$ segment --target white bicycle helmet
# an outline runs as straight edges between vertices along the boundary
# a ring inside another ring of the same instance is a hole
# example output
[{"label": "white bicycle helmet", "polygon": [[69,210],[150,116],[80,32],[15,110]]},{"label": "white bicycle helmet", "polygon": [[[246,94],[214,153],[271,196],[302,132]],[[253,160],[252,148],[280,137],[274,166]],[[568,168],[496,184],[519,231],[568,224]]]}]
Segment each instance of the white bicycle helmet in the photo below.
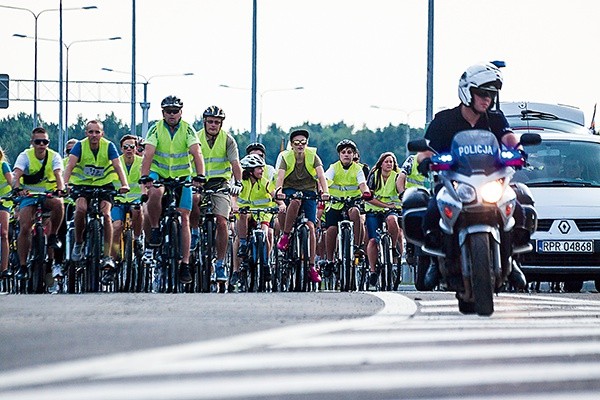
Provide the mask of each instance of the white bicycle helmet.
[{"label": "white bicycle helmet", "polygon": [[241,166],[244,170],[248,170],[251,172],[254,168],[259,167],[263,167],[266,165],[264,160],[263,159],[263,158],[256,154],[251,154],[244,157],[240,160],[240,164]]},{"label": "white bicycle helmet", "polygon": [[475,64],[466,69],[460,78],[458,88],[459,97],[462,103],[467,106],[470,106],[472,99],[471,88],[478,88],[496,92],[501,89],[503,81],[502,75],[499,69],[494,65],[490,63],[485,63],[483,64]]}]

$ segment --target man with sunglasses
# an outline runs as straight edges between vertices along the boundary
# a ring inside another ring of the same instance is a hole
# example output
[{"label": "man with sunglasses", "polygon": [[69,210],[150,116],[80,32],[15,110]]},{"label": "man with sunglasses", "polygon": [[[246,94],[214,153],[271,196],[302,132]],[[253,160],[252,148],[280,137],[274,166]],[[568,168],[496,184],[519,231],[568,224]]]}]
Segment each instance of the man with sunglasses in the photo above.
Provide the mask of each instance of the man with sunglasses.
[{"label": "man with sunglasses", "polygon": [[[519,141],[512,131],[503,113],[499,109],[491,111],[497,96],[502,87],[503,79],[501,72],[496,66],[490,63],[472,65],[466,69],[460,78],[458,88],[458,92],[461,103],[457,107],[439,112],[431,122],[425,134],[425,138],[429,140],[429,145],[439,153],[449,153],[451,148],[452,140],[456,133],[470,129],[478,129],[491,131],[500,143],[511,149],[515,148],[519,145]],[[423,222],[423,230],[425,234],[425,247],[440,250],[442,246],[442,235],[439,227],[440,213],[435,195],[430,200]],[[514,213],[516,227],[513,231],[513,242],[518,245],[526,244],[529,240],[529,232],[523,227],[524,221],[523,208],[518,203]],[[432,151],[426,151],[417,153],[418,171],[427,176],[431,162]],[[426,274],[425,285],[432,289],[439,283],[439,270],[433,263]],[[521,288],[526,286],[525,276],[516,266],[508,278],[514,286]],[[458,249],[452,249],[449,259],[458,257]]]},{"label": "man with sunglasses", "polygon": [[[323,164],[317,153],[317,149],[313,147],[308,147],[309,132],[303,129],[291,131],[290,137],[291,149],[282,152],[276,182],[276,197],[281,200],[298,192],[308,195],[316,195],[318,189],[322,190],[322,200],[329,200],[328,187],[323,168]],[[297,199],[291,200],[287,205],[286,209],[279,213],[280,224],[283,228],[283,233],[277,245],[280,250],[286,250],[290,240],[289,235],[302,206],[308,221],[310,236],[310,268],[309,275],[312,282],[320,282],[321,278],[314,265],[316,250],[316,237],[315,228],[317,203],[316,199],[306,199],[302,201]]]},{"label": "man with sunglasses", "polygon": [[[36,194],[42,194],[49,191],[56,191],[61,195],[65,189],[63,177],[63,164],[62,159],[56,151],[49,149],[49,135],[43,127],[36,127],[31,134],[31,147],[19,154],[15,162],[13,170],[13,191],[19,196],[24,196],[29,193]],[[18,239],[18,251],[20,266],[16,275],[17,279],[28,279],[27,258],[31,245],[31,237],[35,208],[36,199],[32,197],[26,197],[21,202],[19,208],[19,218],[20,229]],[[48,247],[48,265],[52,266],[52,273],[55,278],[63,277],[60,265],[54,265],[54,249],[61,248],[61,243],[56,236],[64,217],[64,209],[62,197],[52,197],[44,200],[44,208],[50,211],[50,229],[47,243]]]},{"label": "man with sunglasses", "polygon": [[[86,137],[75,144],[69,155],[69,160],[65,172],[65,180],[76,189],[80,187],[89,187],[115,190],[114,181],[118,178],[121,184],[118,192],[123,193],[129,192],[129,186],[119,158],[118,152],[114,143],[104,138],[103,123],[97,120],[89,120],[86,125]],[[103,257],[101,261],[103,269],[102,280],[104,284],[110,283],[114,276],[115,268],[114,261],[110,255],[113,232],[111,213],[113,198],[108,194],[100,194],[100,209],[103,216],[104,240]],[[71,260],[77,262],[83,258],[83,245],[88,205],[90,200],[87,195],[81,195],[75,199],[76,206],[74,216],[75,243],[72,251]]]},{"label": "man with sunglasses", "polygon": [[[116,260],[120,260],[122,255],[120,253],[120,243],[126,211],[126,207],[130,207],[132,227],[135,239],[135,244],[139,249],[143,249],[143,243],[141,239],[141,235],[143,223],[143,215],[140,204],[141,192],[141,186],[139,182],[141,175],[142,157],[136,154],[136,150],[139,145],[137,137],[130,134],[126,134],[121,138],[120,143],[122,154],[119,158],[131,190],[127,193],[116,197],[120,201],[135,204],[131,205],[119,204],[114,206],[111,211],[111,216],[113,223],[113,243],[111,255]],[[115,186],[120,187],[119,182],[115,180]]]},{"label": "man with sunglasses", "polygon": [[[164,98],[161,103],[163,118],[151,127],[146,137],[145,150],[142,163],[140,183],[144,184],[148,195],[148,199],[144,217],[151,227],[148,247],[159,247],[163,241],[159,226],[162,207],[162,198],[164,191],[164,187],[153,187],[152,182],[157,179],[182,179],[192,177],[195,168],[195,175],[192,179],[194,185],[198,186],[206,181],[203,155],[196,132],[192,126],[182,119],[182,112],[183,102],[178,97],[170,95]],[[179,270],[179,278],[182,283],[192,283],[192,277],[189,265],[191,236],[190,231],[190,214],[192,207],[192,187],[184,186],[175,193],[179,200],[178,209],[181,215],[181,242],[182,258]]]},{"label": "man with sunglasses", "polygon": [[[203,128],[198,132],[198,136],[204,156],[206,165],[206,175],[207,181],[204,187],[211,190],[229,187],[229,194],[221,193],[212,193],[213,210],[216,215],[216,251],[215,274],[217,282],[226,282],[228,278],[224,264],[228,240],[228,221],[232,205],[230,196],[236,196],[242,191],[242,171],[239,160],[239,153],[237,144],[234,138],[223,129],[223,122],[226,116],[222,108],[213,105],[208,107],[203,113]],[[198,234],[198,228],[200,212],[198,205],[198,201],[194,201],[192,224],[194,237]],[[230,185],[232,178],[234,182]]]}]

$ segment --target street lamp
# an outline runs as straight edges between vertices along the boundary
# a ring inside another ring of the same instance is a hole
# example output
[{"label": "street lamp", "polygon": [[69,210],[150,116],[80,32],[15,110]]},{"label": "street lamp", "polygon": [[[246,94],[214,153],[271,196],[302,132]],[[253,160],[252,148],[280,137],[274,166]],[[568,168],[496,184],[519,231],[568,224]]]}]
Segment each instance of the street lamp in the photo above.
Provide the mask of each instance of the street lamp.
[{"label": "street lamp", "polygon": [[[135,74],[140,77],[144,79],[143,86],[143,102],[140,103],[143,112],[142,129],[142,137],[146,138],[147,133],[148,129],[148,111],[150,107],[150,104],[147,100],[147,88],[148,84],[152,79],[160,77],[192,76],[195,74],[191,72],[186,73],[170,74],[161,74],[153,75],[148,78],[141,74],[137,73]],[[104,71],[117,73],[124,74],[130,74],[130,72],[116,70],[109,68],[103,67],[102,70]]]},{"label": "street lamp", "polygon": [[[121,40],[121,36],[116,36],[116,37],[76,40],[69,43],[61,42],[66,51],[65,78],[65,114],[64,118],[65,120],[64,137],[62,132],[59,133],[59,139],[58,148],[62,155],[63,148],[68,139],[68,119],[69,97],[69,51],[72,45],[79,43],[99,42],[108,41]],[[22,38],[35,39],[35,38],[26,35],[18,34],[13,34],[13,36]],[[38,37],[38,40],[45,41],[60,42],[56,39],[44,38]]]},{"label": "street lamp", "polygon": [[[256,136],[258,136],[258,141],[262,143],[262,134],[264,134],[263,129],[262,120],[263,102],[263,98],[264,94],[271,92],[291,91],[298,90],[303,90],[304,88],[305,87],[301,86],[290,88],[272,89],[268,89],[259,93],[260,100],[259,121],[259,127],[260,133]],[[220,84],[219,87],[238,90],[251,90],[251,89],[239,87],[230,86],[225,84]],[[250,142],[257,142],[256,137],[252,137],[252,131],[251,133]]]},{"label": "street lamp", "polygon": [[[34,86],[33,95],[34,99],[33,122],[33,128],[37,127],[37,99],[38,67],[38,51],[37,47],[38,39],[38,19],[40,15],[46,12],[55,11],[61,11],[61,8],[47,9],[42,10],[37,13],[27,8],[3,5],[0,5],[0,8],[5,8],[17,10],[26,11],[30,13],[34,18],[35,23],[34,24]],[[62,8],[62,11],[79,10],[86,10],[97,9],[97,6],[83,6],[85,7]]]}]

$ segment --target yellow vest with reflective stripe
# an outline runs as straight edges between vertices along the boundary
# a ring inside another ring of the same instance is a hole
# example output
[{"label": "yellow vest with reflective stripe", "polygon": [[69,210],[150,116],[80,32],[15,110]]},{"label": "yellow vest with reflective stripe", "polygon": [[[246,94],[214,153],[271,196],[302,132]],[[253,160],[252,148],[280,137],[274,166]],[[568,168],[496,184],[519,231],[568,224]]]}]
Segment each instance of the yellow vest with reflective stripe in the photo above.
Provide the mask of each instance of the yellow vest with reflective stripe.
[{"label": "yellow vest with reflective stripe", "polygon": [[[5,175],[3,174],[1,170],[2,164],[6,163],[1,161],[0,166],[0,196],[4,196],[11,192],[11,187],[6,179]],[[2,201],[0,204],[1,204],[6,207],[12,207],[12,201]]]},{"label": "yellow vest with reflective stripe", "polygon": [[187,134],[190,127],[188,123],[182,120],[179,123],[178,129],[172,137],[168,127],[165,126],[164,120],[156,122],[157,139],[157,143],[155,152],[150,169],[158,174],[161,178],[170,178],[189,177],[192,173],[192,169],[187,141]]},{"label": "yellow vest with reflective stripe", "polygon": [[74,168],[69,183],[76,185],[103,186],[111,183],[118,178],[111,161],[108,156],[109,146],[111,142],[104,138],[100,139],[98,151],[96,155],[92,152],[88,138],[86,138],[80,141],[81,145],[81,156]]},{"label": "yellow vest with reflective stripe", "polygon": [[199,133],[199,138],[205,163],[205,175],[207,179],[222,178],[226,180],[230,180],[232,175],[231,164],[227,157],[227,133],[221,129],[217,136],[212,148],[209,145],[206,136],[206,132],[204,128],[202,128]]},{"label": "yellow vest with reflective stripe", "polygon": [[407,175],[405,187],[407,189],[411,187],[415,187],[426,188],[425,181],[426,177],[418,172],[418,166],[417,157],[415,154],[412,161],[411,174]]},{"label": "yellow vest with reflective stripe", "polygon": [[[313,147],[306,147],[304,153],[305,158],[304,161],[305,167],[311,176],[316,180],[317,176],[316,170],[314,166],[315,158],[317,153],[317,149]],[[296,163],[296,159],[294,154],[294,150],[284,150],[282,157],[286,163],[286,167],[285,178],[294,170]]]},{"label": "yellow vest with reflective stripe", "polygon": [[[130,188],[130,191],[123,195],[116,196],[115,199],[124,202],[133,202],[140,199],[141,195],[141,185],[138,183],[141,176],[142,156],[134,155],[134,160],[128,171],[123,154],[119,158],[125,174],[128,183]],[[114,183],[117,190],[122,186],[118,178]]]},{"label": "yellow vest with reflective stripe", "polygon": [[254,183],[249,179],[242,180],[242,190],[238,197],[237,201],[239,208],[249,207],[250,208],[266,208],[275,206],[275,202],[273,201],[270,193],[273,189],[271,181],[266,177],[264,175],[260,180]]},{"label": "yellow vest with reflective stripe", "polygon": [[[355,198],[360,196],[361,192],[358,184],[357,175],[362,169],[361,165],[354,162],[346,170],[340,161],[333,164],[334,173],[334,177],[332,181],[328,181],[329,192],[333,197],[348,198]],[[339,203],[335,203],[331,205],[331,209],[342,209],[343,204]]]},{"label": "yellow vest with reflective stripe", "polygon": [[[48,159],[45,168],[43,179],[38,184],[25,184],[23,181],[23,177],[21,177],[20,186],[32,193],[43,193],[47,191],[57,190],[56,178],[52,166],[52,161],[56,152],[50,149],[47,149],[47,153]],[[30,148],[25,151],[29,161],[29,175],[35,175],[41,168],[44,160],[39,160],[35,155],[35,148]]]},{"label": "yellow vest with reflective stripe", "polygon": [[[378,189],[374,191],[374,197],[382,202],[387,203],[393,203],[397,208],[401,208],[401,203],[399,197],[396,186],[396,180],[398,176],[398,172],[394,171],[391,171],[390,175],[385,183]],[[366,211],[380,211],[385,208],[379,207],[368,203],[364,206]]]}]

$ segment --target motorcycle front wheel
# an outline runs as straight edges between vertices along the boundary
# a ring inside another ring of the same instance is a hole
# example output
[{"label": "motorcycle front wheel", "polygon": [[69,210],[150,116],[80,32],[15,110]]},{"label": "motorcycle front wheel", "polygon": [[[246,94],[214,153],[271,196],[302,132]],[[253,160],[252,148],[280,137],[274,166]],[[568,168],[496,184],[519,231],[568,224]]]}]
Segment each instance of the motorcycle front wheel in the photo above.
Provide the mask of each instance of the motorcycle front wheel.
[{"label": "motorcycle front wheel", "polygon": [[475,233],[470,235],[467,244],[468,248],[469,260],[471,267],[471,282],[475,308],[475,312],[479,315],[484,316],[490,316],[494,311],[493,297],[494,291],[494,276],[492,273],[492,265],[493,259],[491,255],[490,244],[490,236],[486,233]]}]

